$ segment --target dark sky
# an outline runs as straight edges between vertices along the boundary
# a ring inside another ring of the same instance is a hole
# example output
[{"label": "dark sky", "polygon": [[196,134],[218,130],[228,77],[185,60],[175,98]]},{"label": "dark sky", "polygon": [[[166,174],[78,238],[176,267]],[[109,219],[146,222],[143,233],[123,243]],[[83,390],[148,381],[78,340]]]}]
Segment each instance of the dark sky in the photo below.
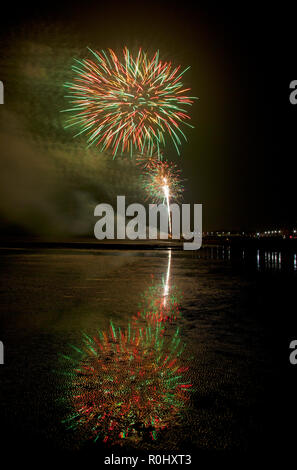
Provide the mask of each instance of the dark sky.
[{"label": "dark sky", "polygon": [[185,202],[203,203],[203,230],[230,229],[267,229],[296,223],[295,154],[295,138],[297,122],[297,108],[289,103],[289,83],[297,77],[297,65],[294,36],[296,11],[288,8],[261,8],[257,5],[209,7],[189,2],[85,2],[42,3],[38,8],[26,2],[16,10],[14,4],[2,19],[1,38],[0,76],[5,85],[5,104],[0,106],[1,197],[0,208],[2,227],[38,234],[42,232],[84,234],[93,226],[93,207],[100,202],[108,202],[117,194],[125,194],[137,202],[137,176],[131,163],[112,162],[94,150],[86,151],[83,139],[74,141],[70,133],[65,132],[60,110],[65,108],[62,85],[69,77],[72,58],[86,56],[86,45],[95,49],[111,48],[119,52],[125,44],[132,50],[140,46],[152,53],[159,48],[162,58],[192,69],[183,77],[185,82],[199,98],[190,111],[195,129],[187,132],[188,142],[183,144],[181,159],[176,156],[173,149],[168,148],[167,157],[178,162],[186,179]]}]

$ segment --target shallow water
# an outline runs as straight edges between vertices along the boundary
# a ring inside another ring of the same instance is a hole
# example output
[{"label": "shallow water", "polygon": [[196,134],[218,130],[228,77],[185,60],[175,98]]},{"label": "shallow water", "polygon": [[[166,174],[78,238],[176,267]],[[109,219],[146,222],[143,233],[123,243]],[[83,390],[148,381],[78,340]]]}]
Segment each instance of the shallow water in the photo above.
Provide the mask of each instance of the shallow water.
[{"label": "shallow water", "polygon": [[[0,415],[7,442],[18,441],[20,435],[26,444],[35,443],[54,452],[101,448],[178,452],[221,451],[252,451],[265,443],[270,445],[276,438],[275,427],[279,429],[286,418],[286,410],[275,406],[285,399],[286,393],[281,384],[287,381],[288,346],[294,320],[289,306],[294,300],[294,287],[296,283],[296,255],[277,252],[232,250],[213,246],[196,252],[146,251],[34,250],[5,250],[2,255],[0,337],[5,347],[5,365],[1,367]],[[139,340],[128,338],[128,327],[137,335],[142,335]],[[89,367],[88,372],[77,373],[76,369],[83,366]],[[74,426],[69,426],[69,416],[78,415],[72,422]],[[92,343],[95,348],[95,359],[89,347]],[[176,334],[178,338],[178,348],[172,341]],[[84,334],[94,342],[84,342]],[[105,331],[107,340],[99,337]],[[168,353],[173,364],[166,360]],[[75,398],[79,390],[80,399]],[[80,354],[72,346],[80,349]]]}]

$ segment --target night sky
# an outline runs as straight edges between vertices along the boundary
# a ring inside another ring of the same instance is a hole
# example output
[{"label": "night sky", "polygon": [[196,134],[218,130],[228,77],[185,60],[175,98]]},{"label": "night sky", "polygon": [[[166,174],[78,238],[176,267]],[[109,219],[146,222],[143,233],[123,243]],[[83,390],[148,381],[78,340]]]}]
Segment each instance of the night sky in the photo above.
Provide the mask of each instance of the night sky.
[{"label": "night sky", "polygon": [[203,203],[203,230],[237,229],[246,230],[278,228],[296,223],[295,196],[295,131],[297,124],[297,107],[289,103],[289,83],[297,77],[294,31],[295,12],[290,9],[261,9],[255,6],[233,8],[224,6],[209,8],[189,2],[109,2],[83,2],[43,3],[38,10],[27,2],[16,8],[13,3],[1,19],[0,48],[0,76],[5,88],[5,104],[0,106],[0,149],[1,155],[0,192],[1,233],[44,235],[91,235],[94,223],[93,210],[97,203],[112,201],[117,194],[125,194],[134,202],[142,202],[144,195],[138,193],[137,173],[133,162],[113,161],[92,148],[86,151],[84,138],[73,140],[73,134],[63,129],[64,117],[60,111],[66,107],[62,84],[70,78],[73,57],[86,57],[88,46],[94,49],[112,48],[119,53],[125,44],[133,51],[140,46],[153,54],[158,48],[162,58],[192,69],[184,75],[184,82],[199,99],[190,110],[194,129],[187,131],[188,143],[183,143],[180,159],[169,146],[166,156],[178,162],[186,179],[185,202]]}]

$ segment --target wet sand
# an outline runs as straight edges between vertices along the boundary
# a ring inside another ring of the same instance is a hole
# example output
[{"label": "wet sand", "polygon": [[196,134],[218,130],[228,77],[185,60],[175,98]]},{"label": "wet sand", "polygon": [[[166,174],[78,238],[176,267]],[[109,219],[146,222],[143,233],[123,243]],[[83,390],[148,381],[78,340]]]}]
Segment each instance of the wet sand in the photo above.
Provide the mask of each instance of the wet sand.
[{"label": "wet sand", "polygon": [[[99,462],[112,452],[119,455],[146,455],[150,453],[190,453],[198,461],[201,456],[265,454],[272,447],[281,452],[290,447],[290,432],[285,423],[296,413],[291,407],[295,382],[288,360],[288,346],[296,327],[295,315],[288,305],[295,305],[296,265],[294,256],[271,252],[234,253],[227,249],[214,247],[190,253],[165,249],[156,251],[146,250],[34,249],[7,249],[2,251],[0,335],[5,347],[5,365],[1,367],[0,411],[3,442],[10,447],[15,442],[21,450],[36,447],[53,456],[97,456]],[[180,293],[176,314],[162,322],[168,342],[178,327],[181,340],[185,345],[183,359],[189,366],[185,378],[192,386],[190,397],[177,415],[169,413],[165,426],[154,441],[150,436],[150,430],[140,431],[142,424],[132,424],[132,436],[121,441],[110,439],[105,445],[100,438],[95,443],[84,425],[68,431],[63,422],[69,410],[69,378],[60,373],[63,367],[59,356],[69,353],[69,345],[81,346],[83,333],[91,336],[97,331],[109,331],[111,322],[123,331],[143,307],[153,284],[159,287],[153,293],[163,301],[175,290]]]}]

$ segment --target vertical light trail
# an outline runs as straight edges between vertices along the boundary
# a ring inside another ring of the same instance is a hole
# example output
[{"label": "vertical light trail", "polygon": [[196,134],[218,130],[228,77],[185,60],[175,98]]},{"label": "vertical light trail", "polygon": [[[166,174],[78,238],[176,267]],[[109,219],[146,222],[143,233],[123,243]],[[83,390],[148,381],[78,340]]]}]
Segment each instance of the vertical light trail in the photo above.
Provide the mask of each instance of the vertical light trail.
[{"label": "vertical light trail", "polygon": [[164,285],[163,302],[163,306],[166,307],[167,297],[169,293],[169,283],[170,279],[171,261],[171,250],[169,250],[168,253],[168,260],[167,271],[166,280]]},{"label": "vertical light trail", "polygon": [[169,188],[168,186],[166,177],[163,178],[164,184],[163,189],[167,205],[168,214],[169,228],[169,234],[172,235],[171,219],[170,210],[170,195]]}]

